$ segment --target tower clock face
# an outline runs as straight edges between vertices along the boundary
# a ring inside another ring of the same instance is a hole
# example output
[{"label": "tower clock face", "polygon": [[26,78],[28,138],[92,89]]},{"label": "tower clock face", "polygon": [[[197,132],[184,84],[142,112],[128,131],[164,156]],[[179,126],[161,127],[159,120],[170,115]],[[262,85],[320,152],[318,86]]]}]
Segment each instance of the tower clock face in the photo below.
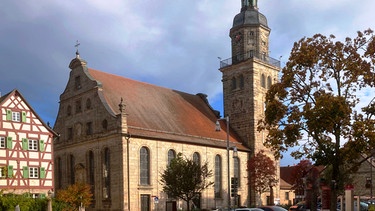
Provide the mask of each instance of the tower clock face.
[{"label": "tower clock face", "polygon": [[233,39],[234,39],[234,43],[238,45],[239,44],[240,44],[243,38],[243,36],[241,32],[237,32],[239,33],[236,33]]}]

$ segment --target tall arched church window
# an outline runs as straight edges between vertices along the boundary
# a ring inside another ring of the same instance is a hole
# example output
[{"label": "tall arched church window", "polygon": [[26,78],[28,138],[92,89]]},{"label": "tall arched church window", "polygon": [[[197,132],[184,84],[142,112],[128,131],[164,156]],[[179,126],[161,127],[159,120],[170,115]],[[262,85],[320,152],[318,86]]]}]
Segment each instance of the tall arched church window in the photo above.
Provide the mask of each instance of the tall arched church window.
[{"label": "tall arched church window", "polygon": [[232,90],[233,90],[237,88],[237,82],[235,77],[234,76],[231,80],[231,86]]},{"label": "tall arched church window", "polygon": [[240,84],[239,85],[241,89],[244,87],[244,76],[242,74],[239,76],[239,80]]},{"label": "tall arched church window", "polygon": [[111,188],[110,190],[111,185],[111,181],[110,172],[111,168],[110,157],[111,157],[109,148],[105,148],[104,151],[102,160],[103,164],[103,180],[104,178],[103,185],[104,183],[103,192],[103,197],[106,198],[110,198],[111,196]]},{"label": "tall arched church window", "polygon": [[143,146],[140,150],[140,184],[143,185],[149,185],[150,183],[150,154],[148,148],[144,147]]},{"label": "tall arched church window", "polygon": [[262,74],[261,77],[261,86],[264,88],[266,88],[266,78],[264,74]]},{"label": "tall arched church window", "polygon": [[215,171],[214,186],[215,198],[221,198],[222,180],[222,163],[220,155],[216,155],[215,158]]},{"label": "tall arched church window", "polygon": [[200,154],[198,152],[194,152],[193,157],[193,161],[198,164],[201,165],[201,163]]},{"label": "tall arched church window", "polygon": [[233,166],[234,178],[235,176],[238,180],[238,186],[240,186],[240,161],[238,157],[234,157],[233,160],[233,164],[234,162]]},{"label": "tall arched church window", "polygon": [[268,76],[267,79],[267,89],[269,89],[272,84],[272,80],[270,76]]},{"label": "tall arched church window", "polygon": [[171,162],[175,157],[176,159],[176,152],[174,150],[170,149],[168,152],[168,164],[169,166]]}]

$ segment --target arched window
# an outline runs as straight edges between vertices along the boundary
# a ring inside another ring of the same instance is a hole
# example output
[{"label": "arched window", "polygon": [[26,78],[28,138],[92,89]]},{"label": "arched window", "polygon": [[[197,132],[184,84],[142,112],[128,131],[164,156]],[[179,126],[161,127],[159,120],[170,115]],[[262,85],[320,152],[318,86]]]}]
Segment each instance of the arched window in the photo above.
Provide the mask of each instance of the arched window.
[{"label": "arched window", "polygon": [[111,196],[111,191],[110,187],[111,187],[110,166],[111,165],[110,160],[110,152],[109,148],[105,148],[104,150],[102,162],[103,162],[103,175],[104,179],[103,196],[105,198],[110,198]]},{"label": "arched window", "polygon": [[266,88],[266,79],[264,74],[262,74],[261,77],[261,86],[264,88]]},{"label": "arched window", "polygon": [[150,154],[148,148],[144,147],[143,146],[140,150],[140,184],[143,185],[149,185],[150,183]]},{"label": "arched window", "polygon": [[222,180],[222,163],[220,155],[216,155],[215,158],[215,179],[214,184],[215,198],[221,198]]},{"label": "arched window", "polygon": [[238,180],[238,186],[240,186],[240,162],[238,157],[234,157],[236,158],[233,158],[233,166],[234,178],[235,176]]},{"label": "arched window", "polygon": [[198,152],[194,152],[193,157],[193,161],[198,164],[201,165],[200,154]]},{"label": "arched window", "polygon": [[233,90],[237,88],[237,82],[235,77],[234,76],[231,80],[231,89]]},{"label": "arched window", "polygon": [[174,150],[170,149],[168,152],[168,164],[169,166],[171,162],[175,157],[176,159],[176,152]]},{"label": "arched window", "polygon": [[270,76],[268,76],[267,79],[267,89],[269,89],[272,84],[272,80]]},{"label": "arched window", "polygon": [[244,87],[244,76],[241,74],[239,77],[240,85],[239,85],[241,89]]}]

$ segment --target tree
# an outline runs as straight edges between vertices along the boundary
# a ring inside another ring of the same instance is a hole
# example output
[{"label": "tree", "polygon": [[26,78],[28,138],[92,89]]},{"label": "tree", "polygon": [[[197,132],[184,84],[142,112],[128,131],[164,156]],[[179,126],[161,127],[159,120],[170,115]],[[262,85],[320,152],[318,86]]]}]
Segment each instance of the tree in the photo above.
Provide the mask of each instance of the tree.
[{"label": "tree", "polygon": [[292,190],[294,190],[297,196],[298,195],[304,195],[305,184],[304,183],[303,178],[306,177],[307,172],[313,167],[313,166],[310,160],[301,160],[293,169],[291,174],[292,186]]},{"label": "tree", "polygon": [[[249,171],[250,181],[252,187],[253,187],[260,197],[262,193],[267,192],[265,191],[270,191],[271,196],[272,196],[273,192],[273,186],[277,185],[276,174],[276,167],[274,162],[271,158],[267,156],[263,150],[261,150],[252,157],[248,162],[247,171]],[[270,200],[272,204],[273,202],[272,197],[269,197],[271,198]]]},{"label": "tree", "polygon": [[[258,130],[268,130],[266,145],[275,151],[276,156],[281,157],[281,153],[292,147],[300,145],[300,149],[290,154],[296,158],[306,157],[312,159],[316,165],[332,166],[331,178],[337,182],[341,180],[342,173],[339,168],[346,163],[354,163],[361,153],[374,148],[375,140],[366,132],[368,128],[372,129],[373,125],[369,125],[369,121],[364,121],[355,109],[360,100],[357,96],[360,89],[374,87],[375,43],[372,30],[370,29],[358,33],[354,39],[346,38],[344,42],[336,41],[333,35],[327,37],[317,33],[311,38],[303,38],[294,44],[288,61],[282,71],[282,76],[279,82],[271,86],[266,95],[266,105],[265,118],[259,122]],[[336,210],[337,190],[332,190],[331,195],[331,210]]]},{"label": "tree", "polygon": [[213,175],[211,170],[208,170],[208,165],[206,161],[203,165],[193,160],[194,159],[183,158],[181,153],[179,153],[176,158],[172,159],[170,163],[161,175],[161,179],[160,181],[163,186],[163,191],[170,197],[175,198],[179,198],[183,200],[187,203],[187,207],[188,211],[190,210],[190,203],[194,198],[199,197],[200,193],[205,189],[214,184],[207,179]]},{"label": "tree", "polygon": [[92,196],[90,185],[82,183],[76,183],[74,184],[69,186],[65,189],[58,191],[57,193],[56,200],[64,202],[66,203],[70,206],[65,208],[66,211],[73,211],[78,210],[80,206],[81,206],[85,207],[90,205],[91,204]]}]

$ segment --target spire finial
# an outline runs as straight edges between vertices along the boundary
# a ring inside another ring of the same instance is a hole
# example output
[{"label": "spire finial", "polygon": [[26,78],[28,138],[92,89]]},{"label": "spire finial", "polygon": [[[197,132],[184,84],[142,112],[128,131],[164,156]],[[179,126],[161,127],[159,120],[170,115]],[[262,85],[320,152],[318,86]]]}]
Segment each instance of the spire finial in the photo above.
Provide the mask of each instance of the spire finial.
[{"label": "spire finial", "polygon": [[242,4],[242,6],[241,10],[246,10],[248,8],[253,9],[253,8],[257,9],[258,8],[257,4],[258,0],[241,0]]},{"label": "spire finial", "polygon": [[80,44],[78,40],[77,40],[75,45],[76,51],[76,57],[78,58],[79,57],[79,53],[78,48]]}]

